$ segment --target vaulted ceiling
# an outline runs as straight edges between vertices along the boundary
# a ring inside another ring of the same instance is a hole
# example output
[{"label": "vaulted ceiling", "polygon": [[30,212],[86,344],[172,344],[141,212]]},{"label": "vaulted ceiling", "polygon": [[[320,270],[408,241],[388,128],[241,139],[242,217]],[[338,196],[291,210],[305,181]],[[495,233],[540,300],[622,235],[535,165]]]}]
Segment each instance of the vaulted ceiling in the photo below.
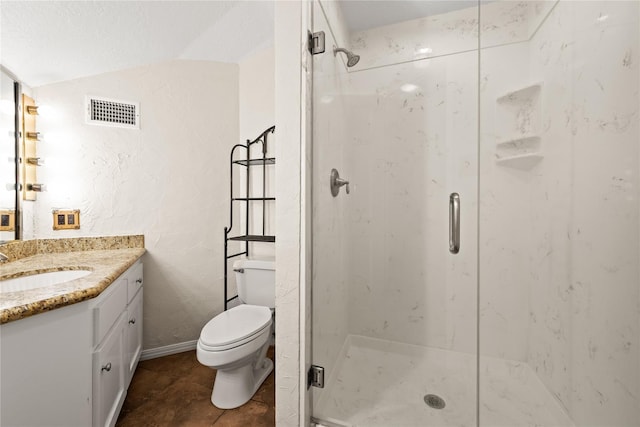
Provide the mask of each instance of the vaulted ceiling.
[{"label": "vaulted ceiling", "polygon": [[0,0],[0,63],[28,85],[35,86],[173,59],[209,60],[235,63],[254,52],[265,48],[273,43],[273,1],[62,1],[58,0],[38,1]]}]

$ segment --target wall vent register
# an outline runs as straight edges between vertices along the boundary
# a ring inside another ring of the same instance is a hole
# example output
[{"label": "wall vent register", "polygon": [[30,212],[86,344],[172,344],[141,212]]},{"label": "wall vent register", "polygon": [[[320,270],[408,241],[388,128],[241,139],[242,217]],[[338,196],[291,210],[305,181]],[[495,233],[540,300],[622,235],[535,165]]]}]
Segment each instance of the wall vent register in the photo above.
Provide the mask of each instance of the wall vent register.
[{"label": "wall vent register", "polygon": [[139,129],[140,113],[139,103],[125,101],[121,101],[90,96],[92,97],[87,97],[87,114],[86,118],[88,124],[135,129]]}]

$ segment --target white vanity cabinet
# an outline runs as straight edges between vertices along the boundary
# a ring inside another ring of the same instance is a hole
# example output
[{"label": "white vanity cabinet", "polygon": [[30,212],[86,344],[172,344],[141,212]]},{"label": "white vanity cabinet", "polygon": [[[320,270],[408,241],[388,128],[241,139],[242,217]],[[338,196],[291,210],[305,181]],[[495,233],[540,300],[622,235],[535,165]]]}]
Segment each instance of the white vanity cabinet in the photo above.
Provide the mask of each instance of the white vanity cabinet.
[{"label": "white vanity cabinet", "polygon": [[140,261],[130,268],[112,285],[109,293],[104,296],[94,309],[94,339],[96,347],[93,356],[93,393],[94,399],[93,426],[114,426],[142,351],[142,301],[143,267]]},{"label": "white vanity cabinet", "polygon": [[117,419],[142,350],[142,262],[139,260],[124,273],[96,298],[5,324],[0,326],[0,426],[113,426]]}]

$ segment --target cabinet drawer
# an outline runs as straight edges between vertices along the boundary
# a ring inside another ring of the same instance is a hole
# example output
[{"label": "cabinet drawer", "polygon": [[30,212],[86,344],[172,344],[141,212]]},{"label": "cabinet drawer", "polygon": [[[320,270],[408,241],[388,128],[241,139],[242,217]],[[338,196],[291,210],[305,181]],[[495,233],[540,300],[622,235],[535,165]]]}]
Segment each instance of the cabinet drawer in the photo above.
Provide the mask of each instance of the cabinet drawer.
[{"label": "cabinet drawer", "polygon": [[94,345],[98,345],[103,339],[112,326],[125,309],[127,304],[127,279],[121,278],[109,286],[112,290],[109,294],[104,296],[104,298],[95,308],[95,324]]},{"label": "cabinet drawer", "polygon": [[139,262],[131,267],[127,275],[128,284],[127,282],[128,291],[127,302],[131,302],[131,301],[136,295],[143,284],[143,264]]}]

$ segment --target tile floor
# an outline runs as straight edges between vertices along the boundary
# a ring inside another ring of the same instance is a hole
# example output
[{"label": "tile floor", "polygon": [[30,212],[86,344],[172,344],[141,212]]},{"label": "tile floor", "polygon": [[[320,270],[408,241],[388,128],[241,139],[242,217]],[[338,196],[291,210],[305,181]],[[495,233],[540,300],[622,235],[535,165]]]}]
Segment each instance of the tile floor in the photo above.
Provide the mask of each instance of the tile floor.
[{"label": "tile floor", "polygon": [[[190,351],[173,355],[140,362],[135,373],[117,423],[115,427],[166,426],[214,426],[218,427],[245,426],[260,427],[275,426],[275,381],[273,371],[252,399],[242,407],[231,410],[222,410],[213,406],[210,400],[215,371],[203,366],[197,361],[195,351]],[[274,351],[272,346],[267,354],[273,361]]]}]

